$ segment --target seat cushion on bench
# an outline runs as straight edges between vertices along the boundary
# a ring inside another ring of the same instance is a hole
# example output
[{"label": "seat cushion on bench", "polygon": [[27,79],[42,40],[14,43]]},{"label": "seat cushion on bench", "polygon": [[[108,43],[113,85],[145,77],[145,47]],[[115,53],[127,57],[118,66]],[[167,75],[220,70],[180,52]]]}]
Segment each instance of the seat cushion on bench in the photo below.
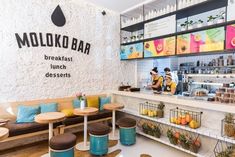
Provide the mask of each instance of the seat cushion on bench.
[{"label": "seat cushion on bench", "polygon": [[[25,134],[32,133],[36,133],[34,132],[46,130],[48,129],[48,124],[41,124],[33,122],[31,123],[16,123],[15,121],[11,121],[7,123],[5,127],[9,129],[9,137]],[[62,124],[60,123],[56,123],[52,126],[55,128],[60,125]]]},{"label": "seat cushion on bench", "polygon": [[[112,112],[107,110],[102,110],[104,111],[101,111],[97,114],[96,115],[88,116],[88,121],[96,120],[104,118],[107,118],[112,116]],[[63,124],[67,126],[72,125],[79,123],[83,123],[84,122],[84,118],[81,116],[73,116],[75,117],[70,117],[66,118],[63,122]]]}]

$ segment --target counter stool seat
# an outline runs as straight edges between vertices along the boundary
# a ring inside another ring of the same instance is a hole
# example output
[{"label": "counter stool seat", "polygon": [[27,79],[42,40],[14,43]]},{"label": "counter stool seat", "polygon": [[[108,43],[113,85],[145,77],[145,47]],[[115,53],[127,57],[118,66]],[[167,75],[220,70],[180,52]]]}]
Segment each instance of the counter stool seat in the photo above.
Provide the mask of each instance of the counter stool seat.
[{"label": "counter stool seat", "polygon": [[93,155],[99,156],[104,155],[108,153],[108,134],[110,133],[111,129],[107,126],[103,124],[99,123],[95,123],[88,126],[88,131],[90,135],[90,153]]},{"label": "counter stool seat", "polygon": [[135,119],[124,117],[126,118],[122,118],[117,121],[117,123],[119,126],[120,127],[126,128],[135,127],[136,125],[136,120],[133,120]]},{"label": "counter stool seat", "polygon": [[51,157],[65,157],[63,156],[70,157],[74,157],[74,147],[76,143],[76,136],[73,134],[69,133],[65,133],[65,134],[55,136],[51,138],[49,145],[50,145]]},{"label": "counter stool seat", "polygon": [[99,136],[100,135],[104,135],[109,134],[111,130],[110,129],[109,127],[103,124],[99,123],[94,123],[96,124],[93,124],[89,126],[88,127],[88,131],[90,134]]},{"label": "counter stool seat", "polygon": [[136,143],[136,120],[131,118],[122,118],[118,120],[117,123],[119,126],[120,142],[123,145],[132,145]]}]

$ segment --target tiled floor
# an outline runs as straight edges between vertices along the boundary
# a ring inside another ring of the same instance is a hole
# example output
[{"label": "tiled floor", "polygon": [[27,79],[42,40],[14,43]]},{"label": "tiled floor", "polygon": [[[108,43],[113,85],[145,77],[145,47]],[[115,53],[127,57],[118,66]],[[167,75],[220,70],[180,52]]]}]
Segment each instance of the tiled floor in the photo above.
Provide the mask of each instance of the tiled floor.
[{"label": "tiled floor", "polygon": [[[149,139],[142,136],[137,136],[137,142],[135,145],[131,146],[124,146],[120,145],[117,141],[110,141],[109,144],[110,148],[109,149],[109,153],[104,157],[140,157],[141,154],[147,154],[152,156],[153,157],[191,157],[189,155],[177,150],[159,143],[155,141]],[[46,153],[48,149],[47,141],[45,141],[33,145],[21,147],[6,151],[2,152],[0,152],[0,157],[40,157],[41,155]],[[85,152],[75,151],[75,157],[94,157],[89,154],[89,152]],[[78,136],[78,142],[82,142],[82,137],[80,132],[77,136]]]}]

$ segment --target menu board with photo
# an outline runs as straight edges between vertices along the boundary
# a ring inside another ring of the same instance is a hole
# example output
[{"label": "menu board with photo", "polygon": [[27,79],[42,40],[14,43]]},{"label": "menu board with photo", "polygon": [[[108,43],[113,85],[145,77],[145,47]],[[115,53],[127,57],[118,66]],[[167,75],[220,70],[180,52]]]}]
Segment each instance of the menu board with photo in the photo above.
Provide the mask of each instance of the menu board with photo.
[{"label": "menu board with photo", "polygon": [[168,56],[175,55],[175,50],[176,38],[174,37],[170,37],[166,38],[160,39],[149,41],[144,43],[144,56],[145,58],[152,57]]},{"label": "menu board with photo", "polygon": [[229,25],[227,26],[226,37],[226,49],[235,49],[235,24],[231,25]]},{"label": "menu board with photo", "polygon": [[134,44],[123,46],[121,46],[121,50],[120,55],[121,60],[132,59],[143,58],[143,43],[136,43],[138,44]]},{"label": "menu board with photo", "polygon": [[224,50],[225,31],[224,27],[218,27],[220,28],[216,28],[203,31],[180,35],[177,36],[177,54],[181,54],[198,53],[214,51],[219,51]]}]

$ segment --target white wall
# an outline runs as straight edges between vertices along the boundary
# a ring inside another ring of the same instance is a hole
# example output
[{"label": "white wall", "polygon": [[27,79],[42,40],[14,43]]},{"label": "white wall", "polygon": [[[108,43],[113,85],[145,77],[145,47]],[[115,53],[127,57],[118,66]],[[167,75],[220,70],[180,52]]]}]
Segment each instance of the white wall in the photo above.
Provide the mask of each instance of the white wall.
[{"label": "white wall", "polygon": [[[125,62],[121,62],[119,59],[120,38],[119,33],[120,27],[118,14],[106,9],[107,15],[103,16],[101,12],[105,8],[101,8],[82,0],[39,0],[35,1],[21,0],[1,0],[0,3],[0,75],[0,102],[17,101],[48,98],[55,98],[75,95],[76,92],[81,91],[88,93],[95,93],[109,89],[116,89],[120,82],[129,82],[133,84],[135,76],[134,71],[135,61]],[[15,33],[21,34],[24,32],[37,32],[58,34],[70,36],[70,38],[74,37],[85,42],[91,43],[91,50],[89,55],[67,49],[51,47],[38,47],[30,48],[24,47],[19,50],[15,37]],[[66,24],[62,27],[58,27],[53,24],[51,20],[51,15],[58,4],[59,4],[66,18]],[[43,59],[45,53],[47,55],[73,57],[73,62],[67,62],[47,61]],[[70,73],[72,78],[45,78],[46,72]],[[67,66],[67,70],[54,70],[50,69],[50,63],[55,64],[63,64]]]}]

